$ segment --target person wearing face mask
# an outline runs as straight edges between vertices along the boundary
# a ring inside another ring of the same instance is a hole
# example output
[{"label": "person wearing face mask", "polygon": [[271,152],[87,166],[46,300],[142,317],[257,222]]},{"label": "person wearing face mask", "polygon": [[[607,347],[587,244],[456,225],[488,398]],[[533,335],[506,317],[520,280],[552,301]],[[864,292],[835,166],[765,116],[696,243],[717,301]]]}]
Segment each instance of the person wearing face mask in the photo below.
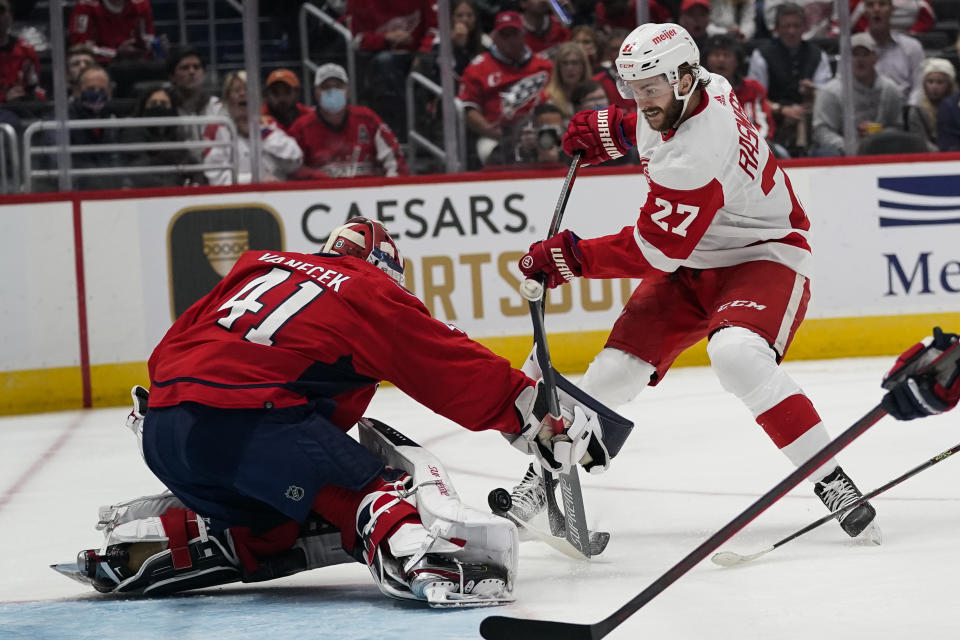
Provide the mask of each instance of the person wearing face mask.
[{"label": "person wearing face mask", "polygon": [[[171,90],[161,85],[153,85],[143,90],[139,96],[132,116],[138,118],[176,117],[176,110]],[[126,185],[137,188],[205,184],[206,181],[202,171],[191,172],[187,171],[167,172],[155,171],[148,173],[130,175],[125,179]],[[194,164],[188,149],[166,149],[162,150],[144,150],[123,154],[122,163],[126,166],[150,167]],[[121,139],[126,143],[180,142],[184,140],[182,129],[174,124],[163,126],[147,126],[122,130]]]},{"label": "person wearing face mask", "polygon": [[[112,98],[112,81],[106,70],[98,65],[92,65],[81,72],[74,87],[68,110],[68,120],[79,120],[115,118],[116,114],[110,102]],[[70,145],[106,145],[116,143],[119,139],[118,130],[114,128],[90,128],[70,130]],[[120,166],[118,155],[114,152],[71,153],[71,168],[95,168]],[[74,187],[81,190],[118,188],[124,185],[119,176],[103,175],[101,176],[78,176],[73,179]],[[52,142],[55,138],[50,134],[49,138]]]},{"label": "person wearing face mask", "polygon": [[348,78],[345,70],[337,64],[327,63],[317,69],[314,82],[317,105],[316,109],[300,117],[290,128],[290,134],[298,143],[304,154],[304,166],[290,177],[301,179],[377,176],[394,177],[408,174],[408,169],[393,132],[375,112],[366,107],[347,104],[347,90]]}]

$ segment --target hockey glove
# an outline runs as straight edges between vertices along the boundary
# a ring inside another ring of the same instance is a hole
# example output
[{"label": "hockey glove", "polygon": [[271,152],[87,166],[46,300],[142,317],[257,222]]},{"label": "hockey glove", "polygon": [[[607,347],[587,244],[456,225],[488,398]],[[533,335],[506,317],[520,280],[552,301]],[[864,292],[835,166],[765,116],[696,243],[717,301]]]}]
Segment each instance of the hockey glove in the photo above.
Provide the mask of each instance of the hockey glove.
[{"label": "hockey glove", "polygon": [[537,242],[531,245],[528,251],[521,259],[519,263],[520,271],[528,278],[538,279],[543,275],[548,288],[554,288],[563,284],[582,274],[580,254],[577,245],[579,238],[568,230],[541,242]]},{"label": "hockey glove", "polygon": [[625,117],[622,110],[614,105],[600,110],[580,111],[572,117],[562,141],[562,148],[567,155],[572,157],[576,151],[584,151],[584,165],[598,164],[623,157],[635,143],[636,127],[636,115]]},{"label": "hockey glove", "polygon": [[903,353],[885,377],[882,386],[889,390],[881,402],[883,409],[890,415],[899,420],[910,420],[947,411],[956,406],[960,397],[960,350],[957,335],[944,333],[938,326],[931,340],[915,344]]}]

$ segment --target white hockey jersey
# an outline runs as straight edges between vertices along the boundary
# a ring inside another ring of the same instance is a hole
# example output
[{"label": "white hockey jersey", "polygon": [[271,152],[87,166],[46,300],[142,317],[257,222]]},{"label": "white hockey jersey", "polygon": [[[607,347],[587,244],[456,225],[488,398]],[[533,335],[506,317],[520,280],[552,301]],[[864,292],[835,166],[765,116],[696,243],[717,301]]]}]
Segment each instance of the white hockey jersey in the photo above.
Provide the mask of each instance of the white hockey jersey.
[{"label": "white hockey jersey", "polygon": [[808,242],[809,221],[787,177],[742,108],[727,80],[713,73],[700,105],[677,129],[662,133],[652,130],[641,115],[637,120],[637,145],[649,191],[636,224],[623,229],[619,234],[579,241],[583,276],[597,278],[630,277],[641,278],[653,269],[669,273],[682,266],[701,269],[731,266],[751,261],[768,260],[782,264],[809,278],[811,251]]}]

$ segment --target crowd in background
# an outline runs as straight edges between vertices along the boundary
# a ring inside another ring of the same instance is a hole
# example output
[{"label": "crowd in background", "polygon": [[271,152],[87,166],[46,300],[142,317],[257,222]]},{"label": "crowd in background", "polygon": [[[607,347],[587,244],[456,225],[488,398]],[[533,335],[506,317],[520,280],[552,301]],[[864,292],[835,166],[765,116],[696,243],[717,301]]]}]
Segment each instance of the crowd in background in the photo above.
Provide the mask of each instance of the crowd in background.
[{"label": "crowd in background", "polygon": [[[428,157],[409,162],[405,78],[414,71],[440,84],[440,65],[452,66],[468,132],[468,170],[565,163],[559,143],[571,114],[612,104],[633,111],[636,104],[619,96],[613,63],[623,39],[636,25],[636,0],[560,0],[569,22],[563,22],[549,0],[451,0],[448,16],[454,59],[440,61],[438,19],[435,0],[347,0],[315,2],[352,32],[357,54],[356,78],[348,78],[342,44],[326,29],[315,27],[309,32],[310,56],[318,65],[310,87],[302,87],[300,68],[277,68],[263,72],[260,131],[249,131],[245,72],[234,69],[212,87],[202,51],[187,44],[172,46],[165,35],[157,36],[150,0],[79,0],[69,8],[67,41],[68,119],[204,116],[224,116],[233,122],[239,149],[239,182],[250,182],[250,136],[260,137],[263,181],[401,175],[443,171],[443,163]],[[844,155],[842,89],[836,69],[839,50],[837,18],[832,0],[649,0],[650,20],[676,22],[688,30],[700,47],[703,66],[729,80],[745,110],[778,157]],[[852,25],[853,104],[859,154],[960,151],[960,93],[956,82],[959,48],[957,15],[937,16],[936,2],[925,0],[850,0]],[[73,182],[77,188],[117,188],[232,183],[230,133],[223,124],[78,128],[70,133],[72,146],[131,142],[130,150],[72,154],[73,167],[173,167],[169,171],[81,176]],[[0,0],[0,120],[20,132],[34,119],[51,119],[49,77],[16,14],[28,15],[20,0]],[[442,110],[438,95],[417,89],[412,117],[415,130],[442,144]],[[293,38],[298,1],[277,4]],[[185,143],[161,149],[141,148],[143,143]],[[37,181],[33,190],[56,188],[56,181]],[[349,102],[351,79],[357,87],[358,105]]]}]

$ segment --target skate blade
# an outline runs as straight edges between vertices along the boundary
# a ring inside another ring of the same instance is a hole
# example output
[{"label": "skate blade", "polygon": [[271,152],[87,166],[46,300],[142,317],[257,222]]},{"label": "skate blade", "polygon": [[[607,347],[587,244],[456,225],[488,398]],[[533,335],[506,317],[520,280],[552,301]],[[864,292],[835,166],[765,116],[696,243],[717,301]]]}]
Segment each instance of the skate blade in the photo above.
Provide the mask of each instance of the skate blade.
[{"label": "skate blade", "polygon": [[499,606],[515,602],[515,598],[507,593],[505,587],[491,593],[476,593],[462,594],[449,588],[455,585],[438,585],[434,587],[430,587],[424,590],[428,605],[432,608],[465,608]]},{"label": "skate blade", "polygon": [[76,562],[70,563],[62,563],[50,565],[51,568],[62,575],[66,577],[88,586],[93,586],[93,580],[85,574],[81,572]]},{"label": "skate blade", "polygon": [[855,543],[866,546],[873,545],[878,546],[882,544],[882,532],[877,523],[875,517],[864,530],[853,539]]}]

